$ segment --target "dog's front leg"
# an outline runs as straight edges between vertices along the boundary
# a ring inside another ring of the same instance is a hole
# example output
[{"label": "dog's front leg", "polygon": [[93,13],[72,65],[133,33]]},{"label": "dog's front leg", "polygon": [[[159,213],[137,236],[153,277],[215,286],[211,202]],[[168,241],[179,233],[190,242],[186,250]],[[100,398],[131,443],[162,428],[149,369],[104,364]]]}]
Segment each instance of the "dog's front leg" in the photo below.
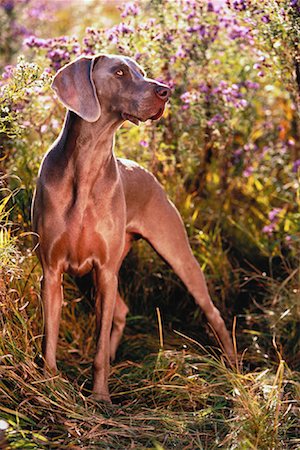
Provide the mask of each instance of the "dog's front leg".
[{"label": "dog's front leg", "polygon": [[41,281],[41,290],[44,312],[44,334],[42,347],[46,367],[45,368],[51,371],[57,371],[56,358],[56,352],[59,330],[63,294],[62,289],[62,276],[61,271],[48,269],[43,269],[43,277]]},{"label": "dog's front leg", "polygon": [[116,273],[110,270],[102,268],[96,275],[96,284],[97,288],[96,299],[96,317],[97,323],[98,339],[95,359],[94,360],[94,377],[93,392],[96,399],[108,402],[110,402],[110,399],[108,387],[108,381],[110,366],[110,337],[112,326],[113,316],[117,294],[118,280]]},{"label": "dog's front leg", "polygon": [[110,357],[111,361],[115,360],[117,349],[121,340],[122,336],[126,323],[126,316],[129,310],[123,299],[121,297],[119,293],[117,293],[115,308],[113,318],[113,323],[110,340]]}]

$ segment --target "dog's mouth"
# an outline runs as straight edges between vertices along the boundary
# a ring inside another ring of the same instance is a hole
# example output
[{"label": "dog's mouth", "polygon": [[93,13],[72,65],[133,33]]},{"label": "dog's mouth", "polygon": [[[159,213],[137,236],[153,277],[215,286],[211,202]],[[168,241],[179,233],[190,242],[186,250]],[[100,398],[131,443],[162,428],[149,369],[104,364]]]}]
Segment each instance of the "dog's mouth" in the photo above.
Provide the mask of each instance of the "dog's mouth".
[{"label": "dog's mouth", "polygon": [[127,113],[122,112],[121,115],[124,120],[128,120],[133,123],[137,125],[139,125],[139,121],[143,120],[135,116],[131,115]]},{"label": "dog's mouth", "polygon": [[155,120],[159,119],[162,115],[164,110],[164,107],[161,107],[156,114],[146,119],[142,119],[136,116],[123,112],[122,111],[121,116],[124,120],[128,120],[133,123],[137,125],[139,125],[139,122],[142,121],[144,122],[146,120]]},{"label": "dog's mouth", "polygon": [[151,117],[150,116],[150,120],[155,120],[159,119],[162,115],[164,110],[164,107],[161,107],[157,113]]}]

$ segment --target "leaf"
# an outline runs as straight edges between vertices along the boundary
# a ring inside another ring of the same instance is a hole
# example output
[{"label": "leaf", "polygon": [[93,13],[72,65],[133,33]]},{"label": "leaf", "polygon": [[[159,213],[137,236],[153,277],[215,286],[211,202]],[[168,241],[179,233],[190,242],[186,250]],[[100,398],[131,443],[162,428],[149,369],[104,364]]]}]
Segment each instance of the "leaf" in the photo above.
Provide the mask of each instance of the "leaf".
[{"label": "leaf", "polygon": [[263,186],[261,182],[256,178],[254,178],[254,184],[257,190],[259,191],[263,190]]}]

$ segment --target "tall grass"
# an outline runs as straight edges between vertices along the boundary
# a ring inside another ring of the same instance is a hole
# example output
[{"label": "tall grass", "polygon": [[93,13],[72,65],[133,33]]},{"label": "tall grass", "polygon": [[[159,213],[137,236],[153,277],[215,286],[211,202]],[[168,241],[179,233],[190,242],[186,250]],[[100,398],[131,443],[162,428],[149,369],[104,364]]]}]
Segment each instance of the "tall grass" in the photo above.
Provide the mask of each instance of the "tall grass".
[{"label": "tall grass", "polygon": [[[182,449],[296,449],[300,446],[299,426],[300,372],[293,372],[285,360],[285,353],[294,367],[296,361],[289,356],[298,350],[296,321],[288,320],[290,314],[297,312],[296,287],[298,273],[294,270],[280,283],[264,276],[262,280],[267,281],[270,301],[264,303],[264,308],[253,310],[243,319],[246,325],[236,333],[236,321],[233,332],[237,353],[236,364],[230,365],[219,354],[216,348],[204,346],[194,339],[164,324],[164,312],[157,326],[156,320],[140,316],[129,315],[124,338],[119,351],[119,360],[111,368],[110,387],[114,407],[98,404],[91,396],[92,377],[91,372],[92,361],[95,350],[95,322],[93,306],[82,297],[67,277],[64,282],[65,293],[58,351],[59,374],[51,377],[44,374],[41,368],[41,337],[43,318],[39,290],[40,269],[35,256],[28,251],[25,259],[17,248],[16,236],[7,218],[13,193],[4,190],[1,202],[1,240],[0,255],[1,265],[0,412],[1,428],[6,428],[5,434],[0,431],[0,448],[25,449],[127,448]],[[290,311],[278,316],[280,300],[283,296],[286,303],[290,302]],[[273,338],[260,328],[265,323],[269,326],[272,319]],[[198,330],[200,341],[205,342],[206,336]],[[253,272],[253,276],[259,283],[261,275]],[[189,330],[192,335],[197,334],[191,323]],[[128,289],[127,297],[135,293]],[[283,339],[288,328],[288,337]],[[172,293],[165,292],[165,298]]]},{"label": "tall grass", "polygon": [[17,248],[16,242],[16,238],[11,231],[11,224],[9,218],[10,207],[9,206],[12,199],[17,191],[13,192],[11,191],[5,186],[6,180],[0,171],[0,293],[4,292],[5,284],[8,280],[19,273],[19,265],[18,265],[21,254]]},{"label": "tall grass", "polygon": [[[39,365],[41,341],[42,312],[38,290],[39,271],[35,268],[36,260],[31,256],[24,265],[22,278],[15,281],[14,287],[1,296],[0,383],[0,417],[9,425],[6,435],[10,448],[55,449],[96,448],[213,449],[217,448],[244,449],[298,449],[300,444],[298,407],[300,388],[299,373],[293,373],[284,360],[275,338],[270,354],[275,353],[276,358],[257,352],[255,345],[249,347],[249,354],[239,355],[235,365],[229,366],[214,348],[208,349],[189,337],[162,328],[160,339],[156,322],[139,316],[129,317],[124,339],[119,352],[119,361],[111,368],[110,388],[114,405],[109,407],[96,403],[90,395],[92,358],[95,350],[94,337],[95,327],[93,309],[82,305],[83,299],[79,297],[64,303],[58,352],[60,374],[52,377],[45,376]],[[74,287],[66,280],[65,291],[74,296]],[[233,334],[239,351],[243,336]],[[251,369],[248,363],[255,364],[256,370]]]}]

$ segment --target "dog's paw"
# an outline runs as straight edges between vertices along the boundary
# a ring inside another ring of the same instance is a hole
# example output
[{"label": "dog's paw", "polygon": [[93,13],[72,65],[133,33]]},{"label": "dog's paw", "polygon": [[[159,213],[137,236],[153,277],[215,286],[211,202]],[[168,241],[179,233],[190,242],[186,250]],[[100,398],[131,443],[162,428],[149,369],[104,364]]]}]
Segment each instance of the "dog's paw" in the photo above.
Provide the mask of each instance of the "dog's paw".
[{"label": "dog's paw", "polygon": [[111,351],[110,354],[110,362],[113,363],[115,361],[116,357],[116,351]]},{"label": "dog's paw", "polygon": [[112,405],[112,402],[110,396],[108,392],[99,392],[93,391],[92,394],[93,399],[94,399],[98,402],[104,403],[104,404],[108,405]]},{"label": "dog's paw", "polygon": [[99,408],[104,416],[109,418],[110,417],[115,415],[118,408],[118,406],[112,404],[109,394],[105,393],[99,393],[93,392],[91,396],[92,399],[94,404],[96,403]]}]

